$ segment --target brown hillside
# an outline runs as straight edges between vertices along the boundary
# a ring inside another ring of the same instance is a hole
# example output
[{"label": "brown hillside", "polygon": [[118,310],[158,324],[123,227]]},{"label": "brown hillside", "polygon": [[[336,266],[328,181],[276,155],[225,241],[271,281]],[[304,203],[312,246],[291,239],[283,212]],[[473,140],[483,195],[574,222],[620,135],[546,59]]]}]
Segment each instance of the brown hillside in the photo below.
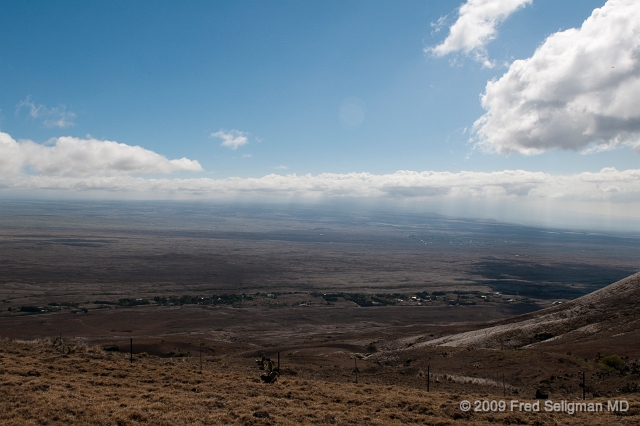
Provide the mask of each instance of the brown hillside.
[{"label": "brown hillside", "polygon": [[430,346],[440,346],[482,348],[521,348],[533,346],[569,344],[614,338],[602,347],[609,348],[617,346],[616,337],[631,343],[640,335],[640,272],[599,290],[569,302],[539,311],[515,317],[486,328],[461,333],[425,341],[424,337],[416,338],[413,347]]},{"label": "brown hillside", "polygon": [[174,362],[150,356],[138,356],[132,366],[123,354],[106,353],[101,349],[72,345],[75,352],[61,356],[58,347],[45,340],[26,342],[10,342],[0,341],[0,423],[11,425],[47,425],[70,424],[110,425],[253,424],[257,425],[280,424],[423,424],[434,425],[467,424],[569,424],[593,425],[605,423],[639,424],[638,397],[628,398],[631,409],[621,416],[606,412],[598,413],[561,414],[508,412],[502,413],[463,413],[458,408],[459,401],[465,398],[471,400],[484,396],[434,393],[396,386],[343,384],[283,377],[275,385],[265,385],[258,380],[257,374],[228,370],[223,365],[214,370],[209,365],[200,373],[196,362]]}]

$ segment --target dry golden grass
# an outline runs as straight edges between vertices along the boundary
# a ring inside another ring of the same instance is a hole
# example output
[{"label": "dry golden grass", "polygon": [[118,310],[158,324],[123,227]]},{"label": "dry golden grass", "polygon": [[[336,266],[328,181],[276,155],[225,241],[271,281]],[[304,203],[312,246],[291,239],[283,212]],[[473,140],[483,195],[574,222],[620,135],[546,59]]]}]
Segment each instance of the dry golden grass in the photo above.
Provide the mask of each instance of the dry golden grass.
[{"label": "dry golden grass", "polygon": [[[573,415],[540,413],[462,413],[457,406],[460,400],[482,399],[480,395],[464,395],[439,393],[394,386],[344,384],[283,377],[274,386],[260,383],[257,372],[250,374],[245,371],[214,370],[210,363],[201,373],[193,361],[173,363],[161,358],[137,356],[132,366],[123,353],[107,354],[100,349],[77,345],[75,353],[61,356],[59,347],[46,340],[32,342],[0,341],[0,423],[12,425],[46,425],[69,424],[114,425],[145,424],[161,425],[238,424],[256,425],[277,424],[363,424],[382,425],[405,424],[445,425],[454,424],[542,424],[557,425],[640,424],[640,397],[628,398],[631,409],[622,416],[606,412],[595,414],[582,413]],[[268,418],[255,417],[256,412],[268,412]]]}]

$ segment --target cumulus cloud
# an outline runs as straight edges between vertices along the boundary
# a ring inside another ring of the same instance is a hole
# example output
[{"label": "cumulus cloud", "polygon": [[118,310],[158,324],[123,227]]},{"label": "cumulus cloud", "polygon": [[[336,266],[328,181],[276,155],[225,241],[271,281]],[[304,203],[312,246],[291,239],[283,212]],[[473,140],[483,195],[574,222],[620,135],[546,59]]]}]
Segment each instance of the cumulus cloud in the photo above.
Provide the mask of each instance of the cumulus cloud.
[{"label": "cumulus cloud", "polygon": [[54,127],[63,128],[70,127],[75,125],[74,121],[76,117],[75,112],[67,111],[65,106],[60,106],[52,108],[48,108],[41,104],[37,105],[32,101],[29,95],[24,101],[19,102],[16,108],[16,113],[25,108],[26,108],[30,117],[43,119],[42,123],[46,127]]},{"label": "cumulus cloud", "polygon": [[[444,56],[456,52],[462,52],[473,57],[487,67],[492,67],[493,63],[489,61],[486,49],[487,44],[496,37],[497,32],[496,27],[515,11],[532,2],[532,0],[469,0],[459,8],[459,16],[457,20],[450,28],[450,33],[441,44],[424,50],[438,56]],[[440,18],[437,23],[433,24],[437,32],[444,24],[444,19]]]},{"label": "cumulus cloud", "polygon": [[558,32],[548,37],[530,58],[513,62],[508,70],[500,79],[488,82],[482,98],[482,105],[487,112],[474,124],[477,145],[485,150],[503,153],[537,154],[553,148],[589,152],[611,149],[621,145],[629,145],[640,151],[640,36],[640,2],[633,0],[609,0],[602,8],[596,9],[580,28]]},{"label": "cumulus cloud", "polygon": [[156,173],[169,173],[177,171],[199,171],[203,169],[198,162],[185,158],[170,160],[163,156],[138,146],[132,146],[112,141],[63,137],[51,140],[49,144],[43,145],[27,140],[16,141],[8,134],[0,132],[0,174],[9,174],[13,175],[21,173],[27,168],[34,174],[46,176],[67,176],[76,177],[143,174]]},{"label": "cumulus cloud", "polygon": [[219,138],[223,140],[220,146],[231,148],[229,149],[235,150],[239,147],[248,144],[248,133],[236,130],[227,131],[221,130],[210,135],[210,136],[215,138]]}]

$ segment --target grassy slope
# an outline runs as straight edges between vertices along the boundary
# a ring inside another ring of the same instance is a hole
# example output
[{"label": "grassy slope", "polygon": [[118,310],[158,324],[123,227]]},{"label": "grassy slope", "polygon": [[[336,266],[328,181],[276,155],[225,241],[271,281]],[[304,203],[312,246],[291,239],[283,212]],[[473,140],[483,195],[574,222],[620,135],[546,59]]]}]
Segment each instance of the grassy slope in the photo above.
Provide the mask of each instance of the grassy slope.
[{"label": "grassy slope", "polygon": [[[169,425],[192,424],[381,424],[426,424],[430,425],[467,424],[640,424],[640,397],[628,398],[632,409],[624,417],[608,413],[575,415],[538,413],[461,413],[456,404],[462,399],[482,398],[478,395],[458,395],[423,391],[396,386],[343,384],[284,377],[274,385],[261,384],[257,374],[222,369],[216,371],[211,364],[205,365],[205,371],[198,372],[194,363],[171,362],[157,357],[138,357],[132,366],[123,354],[106,354],[100,349],[79,346],[74,354],[60,356],[58,348],[49,341],[19,342],[0,341],[0,423],[22,425],[88,424],[111,425],[140,424]],[[267,411],[269,418],[256,418],[254,412]]]}]

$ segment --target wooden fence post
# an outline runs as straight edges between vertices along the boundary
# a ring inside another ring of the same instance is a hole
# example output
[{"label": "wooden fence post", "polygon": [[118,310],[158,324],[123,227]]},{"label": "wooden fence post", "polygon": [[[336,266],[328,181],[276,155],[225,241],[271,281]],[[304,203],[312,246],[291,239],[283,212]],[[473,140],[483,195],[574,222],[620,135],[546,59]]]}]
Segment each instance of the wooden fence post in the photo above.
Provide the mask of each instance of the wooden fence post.
[{"label": "wooden fence post", "polygon": [[502,373],[502,377],[503,391],[503,396],[506,396],[506,391],[505,378],[504,373]]},{"label": "wooden fence post", "polygon": [[354,370],[355,376],[356,378],[355,383],[358,384],[358,375],[359,371],[357,365],[357,359],[358,358],[354,357],[354,362],[355,366]]}]

